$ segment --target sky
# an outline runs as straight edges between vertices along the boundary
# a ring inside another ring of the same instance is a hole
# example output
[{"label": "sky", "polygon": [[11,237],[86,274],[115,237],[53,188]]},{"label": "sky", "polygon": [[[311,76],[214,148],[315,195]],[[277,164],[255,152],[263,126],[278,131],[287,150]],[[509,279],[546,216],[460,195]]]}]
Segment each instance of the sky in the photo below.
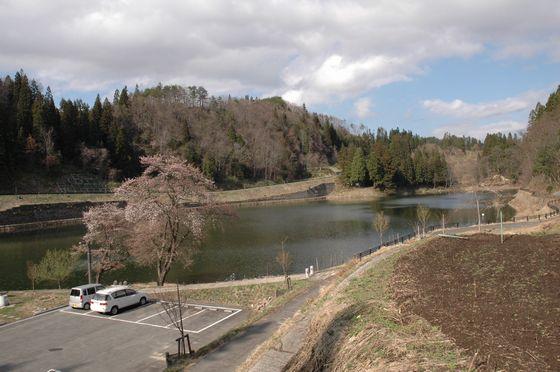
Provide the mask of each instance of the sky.
[{"label": "sky", "polygon": [[111,97],[116,88],[162,84],[201,85],[214,95],[267,97],[277,95],[296,104],[306,104],[308,110],[332,115],[374,129],[378,127],[409,129],[421,135],[441,137],[445,132],[482,138],[487,132],[524,130],[528,114],[538,101],[543,102],[560,82],[560,4],[557,0],[464,0],[295,1],[129,0],[88,1],[74,0],[0,0],[0,74],[13,74],[20,69],[52,89],[56,98],[81,98],[91,103],[96,94]]}]

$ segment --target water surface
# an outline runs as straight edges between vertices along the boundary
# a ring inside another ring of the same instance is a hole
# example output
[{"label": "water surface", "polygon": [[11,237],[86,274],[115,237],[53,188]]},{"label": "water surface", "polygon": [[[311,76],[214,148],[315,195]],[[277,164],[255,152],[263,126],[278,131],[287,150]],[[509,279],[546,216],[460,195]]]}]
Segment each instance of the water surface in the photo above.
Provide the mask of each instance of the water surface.
[{"label": "water surface", "polygon": [[[169,274],[168,280],[184,283],[216,281],[232,278],[249,278],[269,274],[280,274],[280,268],[275,259],[283,239],[287,237],[286,248],[293,257],[292,272],[303,272],[305,267],[318,263],[320,268],[340,263],[354,254],[379,244],[379,237],[372,227],[372,220],[381,209],[390,218],[390,228],[384,235],[385,239],[393,239],[398,235],[407,234],[417,228],[416,206],[420,204],[431,208],[431,224],[441,222],[441,213],[445,213],[447,222],[458,222],[463,225],[477,222],[476,207],[472,194],[461,193],[432,196],[391,197],[369,202],[340,203],[327,201],[253,207],[242,207],[237,210],[237,218],[227,221],[222,228],[212,230],[191,267],[186,268],[176,265]],[[79,241],[84,232],[83,227],[69,227],[55,230],[0,236],[0,290],[30,288],[26,273],[26,261],[39,262],[48,249],[68,249]],[[115,279],[133,282],[155,281],[155,269],[148,267],[140,267],[131,263],[126,268],[106,275],[104,282],[110,282]],[[490,206],[493,199],[493,194],[481,194],[482,211],[487,222],[495,221],[496,213]],[[75,274],[65,284],[70,286],[85,282],[85,260],[82,260]],[[505,213],[508,218],[512,215],[511,209],[505,208]],[[53,287],[48,283],[42,283],[41,287]]]}]

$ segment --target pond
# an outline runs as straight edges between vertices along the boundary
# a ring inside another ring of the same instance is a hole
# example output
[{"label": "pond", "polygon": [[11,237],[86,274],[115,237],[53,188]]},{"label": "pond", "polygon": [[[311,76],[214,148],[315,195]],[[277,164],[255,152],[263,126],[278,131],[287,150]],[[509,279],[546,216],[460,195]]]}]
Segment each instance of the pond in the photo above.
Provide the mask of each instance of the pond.
[{"label": "pond", "polygon": [[[388,197],[373,201],[344,203],[327,201],[237,208],[237,217],[226,222],[222,228],[210,231],[202,249],[198,253],[192,266],[186,268],[176,265],[169,274],[168,281],[184,283],[203,282],[248,278],[271,274],[279,274],[281,270],[275,259],[283,239],[287,239],[285,246],[293,258],[291,272],[303,272],[305,267],[318,264],[320,269],[338,264],[359,252],[379,244],[378,234],[373,230],[372,221],[378,212],[383,210],[390,220],[390,228],[384,234],[385,239],[393,239],[398,234],[402,235],[410,233],[417,226],[416,207],[420,204],[431,209],[430,224],[439,223],[442,213],[446,213],[446,221],[468,225],[477,221],[476,204],[471,193],[454,193],[443,195],[396,197]],[[0,290],[26,289],[30,287],[26,274],[26,261],[39,262],[48,249],[68,249],[79,241],[85,228],[77,226],[52,230],[0,236]],[[155,281],[155,268],[141,267],[131,262],[125,268],[106,275],[102,281],[126,280],[132,283]],[[496,218],[496,211],[492,208],[493,194],[479,194],[485,222],[493,222]],[[82,259],[75,273],[65,283],[68,287],[86,282],[86,262]],[[504,208],[505,218],[509,218],[514,214],[510,208]],[[52,283],[41,283],[40,288],[53,287]]]}]

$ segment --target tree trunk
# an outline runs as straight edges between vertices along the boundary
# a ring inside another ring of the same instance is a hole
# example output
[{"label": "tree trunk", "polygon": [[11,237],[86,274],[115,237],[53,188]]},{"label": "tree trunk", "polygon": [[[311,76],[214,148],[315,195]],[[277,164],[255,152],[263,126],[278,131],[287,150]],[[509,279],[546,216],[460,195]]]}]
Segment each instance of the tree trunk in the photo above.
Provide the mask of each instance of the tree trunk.
[{"label": "tree trunk", "polygon": [[104,272],[103,270],[99,270],[96,274],[96,282],[94,283],[99,283],[101,282],[101,278]]},{"label": "tree trunk", "polygon": [[157,286],[161,287],[164,285],[166,278],[167,275],[170,269],[171,268],[167,266],[169,265],[161,265],[164,267],[162,267],[158,265],[158,273]]},{"label": "tree trunk", "polygon": [[61,282],[62,281],[58,280],[58,289],[61,289]]}]

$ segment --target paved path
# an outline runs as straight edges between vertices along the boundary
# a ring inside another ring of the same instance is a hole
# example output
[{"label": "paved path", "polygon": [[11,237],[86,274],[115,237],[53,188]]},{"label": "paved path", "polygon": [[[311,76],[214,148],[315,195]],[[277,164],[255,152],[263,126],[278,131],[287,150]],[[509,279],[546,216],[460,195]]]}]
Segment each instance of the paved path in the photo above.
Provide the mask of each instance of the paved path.
[{"label": "paved path", "polygon": [[[308,331],[311,320],[314,314],[309,313],[299,316],[285,333],[280,336],[280,340],[277,345],[270,346],[255,362],[249,370],[249,372],[282,372],[291,359],[299,350],[302,346]],[[347,287],[351,280],[355,278],[371,268],[381,261],[399,251],[403,246],[392,246],[377,254],[371,257],[337,285],[336,292],[342,291]]]},{"label": "paved path", "polygon": [[200,372],[207,371],[218,371],[222,372],[231,371],[235,371],[259,345],[268,339],[280,326],[285,320],[289,319],[309,300],[318,295],[323,280],[313,280],[312,284],[302,293],[298,295],[278,310],[264,317],[250,326],[241,334],[199,360],[187,370]]}]

